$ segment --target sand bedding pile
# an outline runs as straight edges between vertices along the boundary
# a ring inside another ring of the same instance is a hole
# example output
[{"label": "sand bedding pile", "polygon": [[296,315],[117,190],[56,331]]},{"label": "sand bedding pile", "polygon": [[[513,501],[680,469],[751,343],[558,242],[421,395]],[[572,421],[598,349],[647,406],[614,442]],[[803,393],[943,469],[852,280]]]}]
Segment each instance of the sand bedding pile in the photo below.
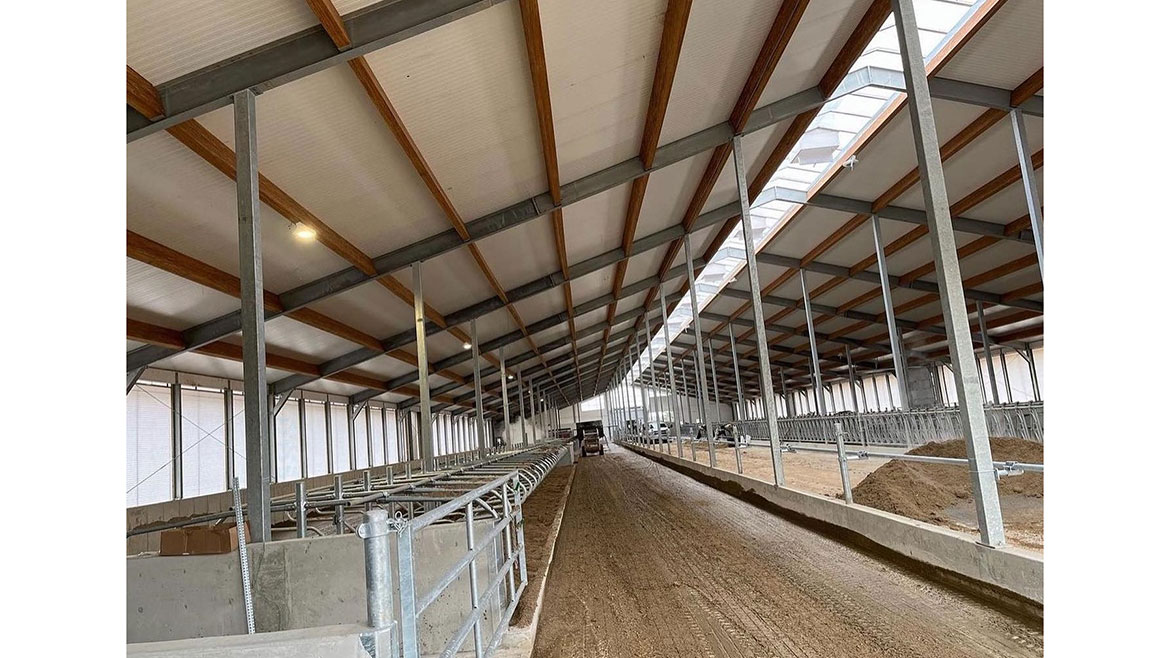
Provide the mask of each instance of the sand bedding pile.
[{"label": "sand bedding pile", "polygon": [[[951,521],[943,512],[959,502],[970,500],[972,491],[968,467],[903,461],[892,461],[875,470],[853,489],[854,502],[920,520],[947,526]],[[997,461],[1012,461],[1028,463],[1043,463],[1043,444],[1017,438],[991,438],[992,457]],[[1000,478],[998,482],[1001,497],[1013,495],[1034,498],[1043,498],[1043,475],[1039,473],[1025,473],[1021,475]],[[906,454],[945,457],[966,458],[965,442],[960,439],[943,442],[933,442],[911,450]]]}]

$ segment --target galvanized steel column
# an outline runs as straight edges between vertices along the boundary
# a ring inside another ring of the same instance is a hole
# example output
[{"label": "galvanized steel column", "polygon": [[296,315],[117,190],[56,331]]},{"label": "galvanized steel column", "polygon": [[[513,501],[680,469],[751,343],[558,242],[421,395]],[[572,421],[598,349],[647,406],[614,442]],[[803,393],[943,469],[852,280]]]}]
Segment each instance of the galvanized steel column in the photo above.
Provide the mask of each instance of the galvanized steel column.
[{"label": "galvanized steel column", "polygon": [[1003,523],[983,404],[975,374],[973,341],[971,336],[935,123],[915,14],[912,0],[892,0],[905,77],[909,111],[917,155],[942,309],[948,336],[948,347],[955,372],[960,414],[970,467],[981,543],[996,547],[1005,545]]},{"label": "galvanized steel column", "polygon": [[255,95],[249,88],[233,95],[239,249],[240,294],[243,347],[248,521],[253,538],[262,542],[271,541],[271,500],[270,496],[271,466],[270,461],[268,395],[266,380],[265,321],[256,127]]},{"label": "galvanized steel column", "polygon": [[[518,406],[519,421],[521,434],[521,445],[528,446],[528,435],[524,416],[525,412],[524,395],[525,390],[522,369],[518,369],[517,374]],[[532,406],[531,388],[530,384],[529,393],[529,408],[533,415],[533,422],[535,423],[535,407]],[[535,424],[533,430],[535,435]]]},{"label": "galvanized steel column", "polygon": [[[881,231],[881,219],[876,215],[872,215],[871,220],[874,238],[884,309],[896,378],[898,382],[902,408],[908,408],[908,396],[900,333],[897,327],[894,313],[892,295],[890,285],[890,277],[887,267],[883,241]],[[891,394],[891,407],[893,402]]]},{"label": "galvanized steel column", "polygon": [[1043,282],[1043,217],[1037,181],[1033,165],[1022,113],[1018,107],[1009,112],[1014,135],[1016,148],[1020,166],[1036,251],[1038,264]]},{"label": "galvanized steel column", "polygon": [[992,355],[989,337],[985,320],[983,302],[981,301],[976,301],[977,318],[980,331],[982,345],[988,376],[993,404],[1000,405],[1000,400],[997,381],[996,382],[994,362]]},{"label": "galvanized steel column", "polygon": [[509,411],[508,376],[506,369],[506,365],[504,348],[500,347],[499,351],[501,386],[503,400],[504,430],[504,441],[507,448],[511,448],[512,442],[511,438],[512,436]]},{"label": "galvanized steel column", "polygon": [[815,399],[818,414],[825,415],[829,413],[825,402],[821,372],[819,364],[819,356],[816,342],[815,329],[804,269],[798,271],[801,288],[811,355],[811,370],[814,377]]},{"label": "galvanized steel column", "polygon": [[744,401],[742,385],[738,364],[738,357],[736,349],[735,338],[732,325],[728,322],[728,332],[735,380],[739,414],[740,418],[736,420],[743,420],[744,410]]},{"label": "galvanized steel column", "polygon": [[700,316],[697,298],[690,234],[686,234],[684,238],[684,244],[688,285],[692,314],[692,326],[695,338],[695,352],[697,363],[697,374],[698,388],[701,412],[707,434],[710,465],[715,468],[716,462],[713,435],[713,427],[709,411],[705,377],[705,362],[700,321]]},{"label": "galvanized steel column", "polygon": [[682,458],[683,450],[680,420],[681,416],[681,407],[677,392],[669,332],[668,319],[664,288],[660,285],[659,289],[660,305],[663,327],[667,368],[669,375],[669,383],[672,405],[673,426],[678,450],[678,456]]},{"label": "galvanized steel column", "polygon": [[416,349],[419,379],[419,434],[421,458],[424,470],[433,470],[435,466],[434,456],[435,452],[432,442],[431,409],[431,401],[429,383],[429,365],[427,356],[424,305],[422,286],[421,262],[417,261],[412,264],[412,278],[414,302],[414,317],[416,332]]},{"label": "galvanized steel column", "polygon": [[472,349],[475,415],[476,430],[475,434],[479,456],[483,458],[486,454],[488,443],[484,426],[482,383],[480,365],[480,357],[476,322],[473,318],[470,323]]},{"label": "galvanized steel column", "polygon": [[751,294],[752,314],[755,330],[760,373],[760,392],[763,399],[774,472],[774,481],[777,486],[784,484],[782,459],[780,447],[776,406],[772,383],[770,358],[761,299],[761,286],[757,267],[749,199],[746,180],[746,169],[742,149],[741,136],[737,135],[733,137],[733,152],[740,208],[741,222]]}]

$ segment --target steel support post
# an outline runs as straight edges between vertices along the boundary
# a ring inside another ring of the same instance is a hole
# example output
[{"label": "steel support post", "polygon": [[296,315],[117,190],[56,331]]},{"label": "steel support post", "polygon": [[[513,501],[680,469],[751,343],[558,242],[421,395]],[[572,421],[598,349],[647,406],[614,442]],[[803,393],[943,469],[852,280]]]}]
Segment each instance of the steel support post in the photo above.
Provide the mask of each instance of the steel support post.
[{"label": "steel support post", "polygon": [[822,378],[819,362],[819,357],[816,340],[814,323],[806,279],[805,271],[801,268],[798,272],[801,288],[811,355],[811,373],[814,378],[815,395],[814,399],[817,405],[817,414],[822,415],[829,413],[824,394]]},{"label": "steel support post", "polygon": [[223,426],[225,450],[225,482],[232,483],[235,476],[234,460],[235,446],[235,437],[233,417],[234,413],[234,403],[230,380],[223,390],[224,416],[225,421]]},{"label": "steel support post", "polygon": [[713,428],[708,401],[706,382],[706,370],[701,327],[700,322],[700,310],[698,306],[690,234],[684,236],[684,244],[688,282],[688,289],[690,298],[692,315],[692,327],[695,339],[696,375],[702,419],[707,435],[709,462],[712,467],[716,467],[716,458],[714,446]]},{"label": "steel support post", "polygon": [[303,395],[299,395],[297,405],[299,428],[300,461],[302,478],[309,478],[308,457],[308,444],[305,401]]},{"label": "steel support post", "polygon": [[249,89],[233,95],[239,249],[239,262],[244,382],[248,520],[253,538],[262,542],[271,542],[271,505],[270,490],[271,474],[269,434],[268,393],[266,382],[265,320],[256,126],[255,94]]},{"label": "steel support post", "polygon": [[994,361],[992,355],[989,335],[987,329],[985,320],[983,303],[977,300],[976,307],[983,352],[990,384],[991,395],[993,404],[1000,405],[1000,398],[995,373]]},{"label": "steel support post", "polygon": [[912,0],[892,0],[893,10],[905,76],[909,112],[925,203],[927,218],[951,360],[955,371],[960,415],[971,473],[981,543],[995,547],[1005,545],[1003,523],[983,404],[975,377],[973,340],[971,336],[935,123],[915,14]]},{"label": "steel support post", "polygon": [[1013,398],[1009,376],[1005,352],[1002,348],[999,352],[1001,365],[1001,369],[1004,379],[1004,385],[1008,404],[1013,404]]},{"label": "steel support post", "polygon": [[416,349],[419,379],[419,426],[420,456],[423,470],[434,470],[436,466],[434,445],[432,441],[431,410],[431,400],[429,382],[429,365],[426,346],[425,307],[422,286],[421,262],[417,261],[412,264],[412,278],[414,302],[414,317],[416,332]]},{"label": "steel support post", "polygon": [[1038,370],[1036,366],[1034,353],[1030,343],[1025,343],[1024,347],[1026,355],[1026,360],[1029,367],[1029,373],[1031,381],[1034,401],[1038,402],[1042,401],[1041,398],[1038,377]]},{"label": "steel support post", "polygon": [[715,371],[716,365],[711,338],[708,338],[707,345],[707,353],[711,358],[711,366],[712,384],[714,411],[714,423],[717,428],[721,422],[718,382],[717,375]]},{"label": "steel support post", "polygon": [[644,381],[640,381],[644,372],[642,353],[639,340],[636,331],[634,337],[635,350],[637,354],[639,377],[638,376],[640,394],[642,406],[643,429],[644,438],[649,442],[649,430],[650,424],[649,401],[646,386]]},{"label": "steel support post", "polygon": [[183,423],[181,385],[178,380],[178,374],[176,373],[174,382],[170,385],[171,417],[172,488],[172,498],[177,499],[183,498],[183,462],[182,429]]},{"label": "steel support post", "polygon": [[[654,372],[654,361],[652,351],[652,336],[650,332],[650,326],[649,315],[646,314],[644,324],[644,333],[647,343],[646,351],[649,364],[649,373],[651,389],[651,400],[653,404],[654,416],[656,416],[655,423],[655,428],[659,435],[658,440],[654,443],[656,447],[660,448],[662,443],[661,428],[662,416],[660,406],[660,400],[657,394],[657,387]],[[639,357],[641,360],[641,352],[639,352]]]},{"label": "steel support post", "polygon": [[673,425],[679,457],[683,457],[683,447],[680,422],[681,416],[681,407],[677,392],[669,331],[667,308],[665,298],[665,291],[663,286],[659,286],[660,308],[662,318],[667,368],[672,406]]},{"label": "steel support post", "polygon": [[485,434],[483,408],[483,394],[480,363],[480,359],[476,320],[472,319],[470,323],[473,363],[474,396],[475,412],[475,435],[478,453],[480,458],[485,458],[488,446],[488,441]]},{"label": "steel support post", "polygon": [[1043,282],[1043,221],[1042,208],[1036,176],[1032,163],[1032,155],[1029,145],[1022,112],[1018,107],[1010,111],[1010,118],[1013,130],[1017,155],[1019,160],[1026,199],[1041,278]]},{"label": "steel support post", "polygon": [[[518,369],[517,372],[518,410],[521,440],[521,446],[528,446],[528,434],[524,417],[525,411],[524,395],[525,391],[522,369]],[[535,429],[536,411],[532,404],[532,393],[530,385],[529,390],[529,408],[532,414],[533,430],[535,439]]]},{"label": "steel support post", "polygon": [[747,173],[742,148],[742,137],[737,135],[733,137],[733,152],[746,260],[751,293],[752,315],[755,330],[760,373],[760,390],[763,401],[771,450],[775,485],[779,486],[784,484],[781,447],[779,441],[777,413],[772,383],[770,361],[761,296],[761,285],[757,267],[749,198],[746,180]]},{"label": "steel support post", "polygon": [[[895,376],[898,382],[902,408],[908,408],[908,398],[902,353],[901,337],[896,322],[890,285],[890,276],[887,268],[884,244],[881,231],[881,219],[876,215],[872,215],[871,219],[882,294],[884,312],[891,346],[891,351],[895,372]],[[891,406],[893,406],[892,393],[891,395]]]},{"label": "steel support post", "polygon": [[504,418],[503,420],[504,442],[507,448],[511,448],[512,444],[512,435],[509,408],[508,377],[506,366],[504,349],[501,346],[499,353],[501,380],[501,387],[503,403],[502,408]]}]

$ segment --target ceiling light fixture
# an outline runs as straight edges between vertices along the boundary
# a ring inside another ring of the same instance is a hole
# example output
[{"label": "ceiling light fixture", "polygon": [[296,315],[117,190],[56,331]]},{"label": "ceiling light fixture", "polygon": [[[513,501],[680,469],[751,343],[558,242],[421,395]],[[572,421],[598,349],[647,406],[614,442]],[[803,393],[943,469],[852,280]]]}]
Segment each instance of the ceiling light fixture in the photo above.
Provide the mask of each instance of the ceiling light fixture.
[{"label": "ceiling light fixture", "polygon": [[292,226],[291,231],[296,238],[302,241],[310,241],[317,238],[317,231],[301,222],[298,222]]},{"label": "ceiling light fixture", "polygon": [[472,347],[471,343],[467,342],[465,342],[461,345],[464,350],[470,350]]},{"label": "ceiling light fixture", "polygon": [[508,380],[512,380],[515,379],[514,375],[509,374],[508,376]]}]

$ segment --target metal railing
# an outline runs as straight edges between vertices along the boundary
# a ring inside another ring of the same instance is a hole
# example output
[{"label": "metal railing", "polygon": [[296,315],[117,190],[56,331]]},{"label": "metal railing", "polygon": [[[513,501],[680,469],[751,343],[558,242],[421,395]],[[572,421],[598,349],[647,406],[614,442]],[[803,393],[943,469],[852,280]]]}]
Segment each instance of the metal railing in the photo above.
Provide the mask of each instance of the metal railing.
[{"label": "metal railing", "polygon": [[[787,442],[834,443],[836,439],[835,424],[842,424],[849,444],[867,446],[871,445],[913,447],[936,441],[944,441],[963,438],[958,407],[940,407],[925,409],[856,413],[849,412],[828,416],[807,416],[778,419],[779,440]],[[985,406],[989,435],[995,437],[1016,437],[1043,443],[1043,403],[1023,403]],[[736,422],[740,435],[755,438],[767,438],[766,422],[762,420],[747,420]]]},{"label": "metal railing", "polygon": [[[366,471],[360,479],[344,481],[340,475],[335,476],[333,485],[306,490],[303,482],[297,483],[293,494],[273,498],[271,506],[274,521],[286,519],[295,523],[296,538],[306,537],[310,531],[322,535],[321,529],[309,524],[313,517],[332,516],[333,534],[342,534],[355,528],[347,524],[347,513],[351,518],[372,507],[398,501],[387,510],[392,514],[402,513],[411,517],[503,473],[519,472],[521,500],[525,499],[561,457],[566,449],[564,440],[554,440],[523,449],[497,453],[485,458],[471,458],[470,454],[452,462],[445,470],[435,471],[411,470],[411,463],[407,461],[405,472],[393,473],[393,465],[387,465],[382,472],[375,475],[374,469]],[[234,507],[223,511],[200,515],[174,521],[150,523],[127,531],[126,538],[177,528],[227,521],[235,516]],[[412,501],[403,495],[408,493],[419,496]]]},{"label": "metal railing", "polygon": [[[525,485],[519,471],[514,470],[413,518],[405,518],[400,514],[391,520],[382,508],[368,512],[358,534],[366,541],[367,595],[370,623],[374,629],[392,626],[393,602],[388,535],[392,532],[397,536],[398,581],[402,657],[413,658],[420,656],[419,618],[466,574],[467,599],[459,626],[449,637],[438,655],[447,658],[459,651],[470,635],[476,658],[490,656],[498,646],[527,583],[526,559],[521,498]],[[420,593],[416,589],[419,579],[414,544],[415,534],[441,521],[459,521],[465,525],[466,550],[431,587]],[[477,565],[488,565],[488,584],[481,588]],[[418,497],[391,497],[390,503],[401,502],[413,507]],[[491,522],[491,526],[479,537],[476,532],[477,521]],[[503,558],[482,555],[490,548],[498,549],[502,543]],[[490,629],[484,629],[485,621],[494,617],[496,622]]]}]

